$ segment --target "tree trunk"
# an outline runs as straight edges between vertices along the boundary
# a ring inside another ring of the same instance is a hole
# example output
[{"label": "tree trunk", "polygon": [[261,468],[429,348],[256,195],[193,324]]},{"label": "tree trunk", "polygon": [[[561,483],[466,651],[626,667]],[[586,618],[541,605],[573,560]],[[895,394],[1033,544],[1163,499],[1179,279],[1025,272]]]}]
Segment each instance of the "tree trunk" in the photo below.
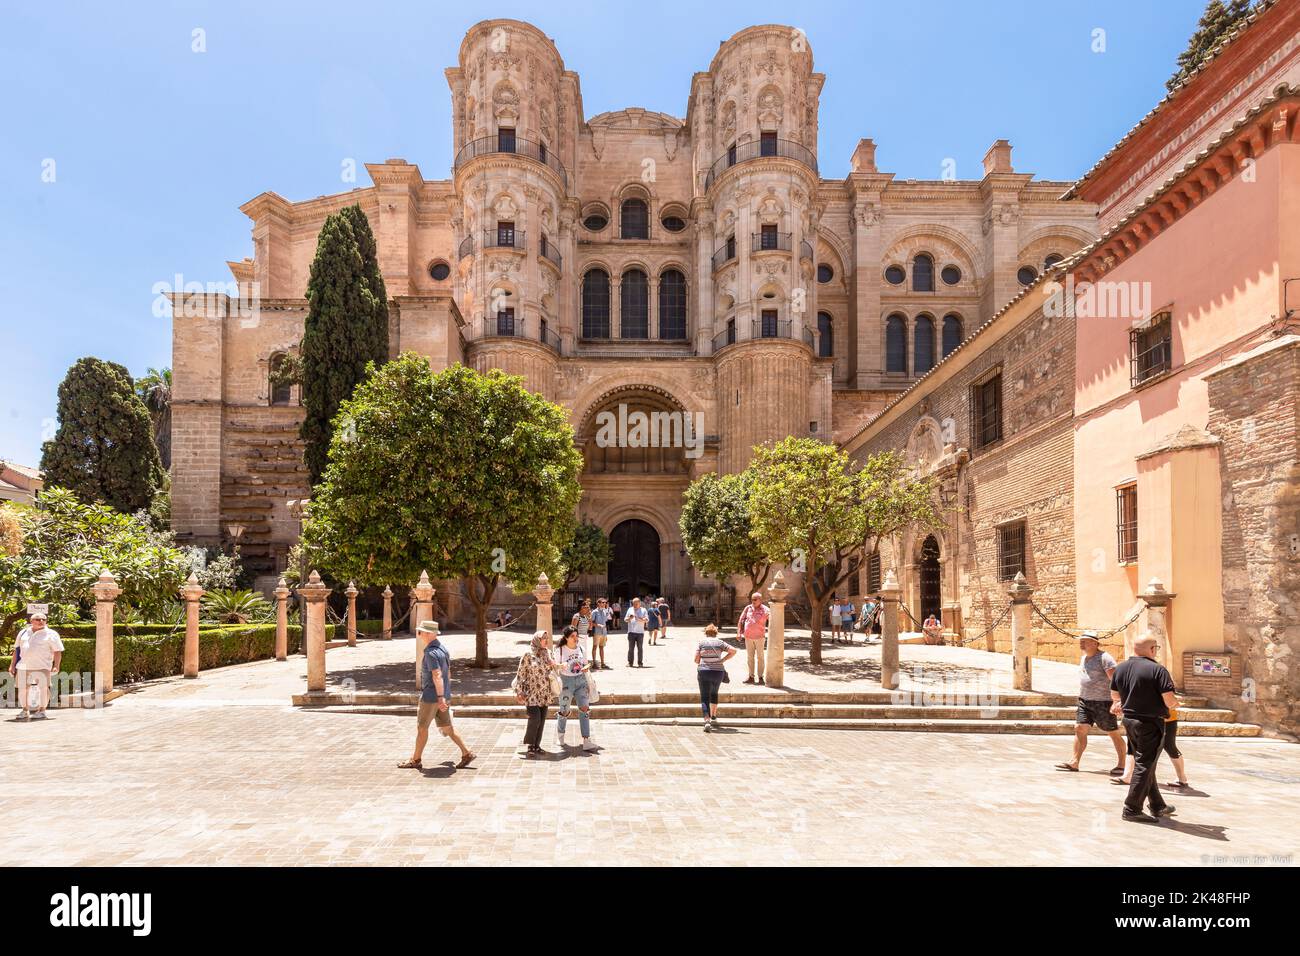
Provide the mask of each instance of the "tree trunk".
[{"label": "tree trunk", "polygon": [[821,629],[822,611],[825,601],[825,594],[820,599],[815,595],[813,587],[805,587],[805,591],[809,599],[811,639],[809,660],[813,664],[822,664],[821,643]]},{"label": "tree trunk", "polygon": [[[488,578],[477,576],[471,581],[467,591],[475,611],[476,645],[474,667],[487,668],[491,666],[489,654],[487,620],[488,604],[496,588],[496,577]],[[483,589],[480,595],[478,588],[479,584]]]}]

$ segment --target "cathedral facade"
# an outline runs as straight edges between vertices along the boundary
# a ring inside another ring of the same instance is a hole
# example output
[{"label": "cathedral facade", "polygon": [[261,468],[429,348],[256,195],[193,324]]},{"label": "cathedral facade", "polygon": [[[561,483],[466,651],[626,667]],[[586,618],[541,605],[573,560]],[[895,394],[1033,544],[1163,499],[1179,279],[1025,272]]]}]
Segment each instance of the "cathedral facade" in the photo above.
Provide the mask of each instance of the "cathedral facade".
[{"label": "cathedral facade", "polygon": [[[309,495],[296,432],[302,416],[297,387],[278,384],[275,367],[298,349],[307,310],[304,290],[324,217],[358,203],[371,221],[390,302],[390,352],[420,351],[437,369],[453,363],[506,370],[568,411],[585,459],[581,517],[601,525],[615,545],[608,577],[581,583],[617,596],[657,593],[682,601],[704,600],[714,585],[691,572],[677,527],[682,493],[695,475],[744,469],[754,445],[794,434],[843,441],[959,345],[1044,270],[1095,239],[1097,205],[1063,197],[1071,183],[1039,181],[1013,168],[1009,143],[998,139],[987,152],[981,179],[900,180],[877,168],[872,140],[860,140],[845,178],[823,178],[818,165],[818,102],[826,76],[815,71],[809,39],[790,26],[751,26],[722,43],[706,70],[693,75],[684,119],[638,108],[585,117],[580,82],[550,38],[526,22],[491,19],[469,29],[454,67],[447,69],[455,150],[450,179],[426,179],[417,166],[397,158],[367,166],[372,186],[296,203],[266,192],[241,207],[252,221],[254,255],[229,264],[240,293],[174,296],[173,525],[185,541],[209,544],[238,542],[249,565],[268,575],[279,570],[300,529],[293,503]],[[638,447],[598,440],[598,423],[639,411],[698,422],[685,441]]]}]

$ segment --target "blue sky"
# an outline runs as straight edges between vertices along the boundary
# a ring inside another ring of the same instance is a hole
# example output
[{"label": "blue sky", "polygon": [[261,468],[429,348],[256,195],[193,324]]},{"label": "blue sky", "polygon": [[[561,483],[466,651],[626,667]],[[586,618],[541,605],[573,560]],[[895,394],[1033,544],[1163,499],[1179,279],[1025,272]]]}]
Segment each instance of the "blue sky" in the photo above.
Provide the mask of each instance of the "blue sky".
[{"label": "blue sky", "polygon": [[[418,164],[427,178],[446,178],[451,160],[450,102],[443,69],[454,64],[464,30],[483,18],[527,19],[555,39],[568,68],[580,73],[587,116],[632,105],[683,116],[692,73],[706,69],[721,40],[751,24],[777,22],[803,28],[826,81],[821,100],[819,162],[824,177],[842,177],[860,136],[876,140],[878,166],[903,178],[940,178],[943,159],[955,158],[958,178],[979,178],[983,153],[997,137],[1012,141],[1016,169],[1052,179],[1075,179],[1156,103],[1204,6],[1203,0],[1095,0],[1085,3],[932,0],[922,3],[707,3],[660,0],[649,4],[479,2],[288,2],[62,3],[9,1],[0,38],[0,88],[5,91],[5,123],[0,138],[0,312],[6,361],[0,380],[0,457],[34,465],[54,420],[57,384],[76,358],[91,354],[125,364],[134,374],[170,365],[170,319],[153,315],[151,288],[179,272],[189,281],[229,281],[225,261],[251,255],[250,222],[236,207],[266,189],[296,200],[352,188],[339,179],[344,159],[357,160],[360,186],[369,184],[361,164],[399,156]],[[194,29],[205,30],[206,52],[191,51]],[[1105,52],[1092,52],[1098,28],[1105,30]]]}]

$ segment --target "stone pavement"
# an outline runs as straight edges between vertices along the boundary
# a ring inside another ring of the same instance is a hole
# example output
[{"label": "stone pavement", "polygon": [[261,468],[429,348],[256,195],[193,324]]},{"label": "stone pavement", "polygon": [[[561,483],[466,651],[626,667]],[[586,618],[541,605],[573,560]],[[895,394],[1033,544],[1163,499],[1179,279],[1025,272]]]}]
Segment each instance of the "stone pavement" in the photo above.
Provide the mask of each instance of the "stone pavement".
[{"label": "stone pavement", "polygon": [[[60,710],[45,722],[22,724],[0,711],[0,797],[8,806],[40,806],[39,825],[9,828],[6,859],[37,864],[219,863],[223,864],[532,863],[562,865],[679,864],[1204,864],[1233,858],[1294,864],[1300,836],[1294,811],[1300,791],[1300,747],[1277,740],[1181,741],[1197,791],[1169,798],[1181,810],[1175,821],[1154,828],[1119,820],[1122,790],[1108,783],[1109,748],[1094,740],[1080,775],[1052,772],[1069,744],[1062,738],[764,729],[705,735],[697,728],[597,722],[598,754],[571,753],[536,763],[514,758],[523,723],[516,720],[462,720],[457,723],[480,758],[471,770],[452,772],[453,749],[438,737],[430,743],[424,774],[394,767],[409,751],[415,723],[410,718],[297,710],[286,703],[306,678],[303,657],[207,671],[198,681],[171,679],[143,686],[99,711]],[[338,672],[406,666],[410,640],[330,650],[328,664]],[[681,641],[654,650],[666,673],[685,651]],[[907,647],[903,659],[918,655],[945,649]],[[499,644],[502,656],[514,654],[513,636]],[[543,742],[555,750],[553,721]]]}]

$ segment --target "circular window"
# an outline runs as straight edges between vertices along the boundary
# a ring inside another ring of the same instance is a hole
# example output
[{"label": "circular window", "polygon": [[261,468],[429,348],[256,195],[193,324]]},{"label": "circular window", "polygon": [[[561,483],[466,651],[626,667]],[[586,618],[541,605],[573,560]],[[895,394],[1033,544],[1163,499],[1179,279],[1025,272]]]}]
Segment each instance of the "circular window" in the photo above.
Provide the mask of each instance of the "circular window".
[{"label": "circular window", "polygon": [[1044,261],[1044,268],[1049,269],[1053,266],[1062,261],[1064,257],[1059,254],[1054,253],[1047,256]]},{"label": "circular window", "polygon": [[438,261],[431,264],[429,270],[430,276],[436,281],[444,281],[450,276],[450,267],[445,261]]},{"label": "circular window", "polygon": [[583,220],[583,224],[586,229],[590,231],[597,232],[603,230],[608,224],[608,219],[604,216],[600,214],[591,214]]},{"label": "circular window", "polygon": [[665,229],[671,232],[680,232],[686,228],[686,222],[682,218],[674,216],[669,216],[662,219],[662,224]]},{"label": "circular window", "polygon": [[941,272],[941,277],[945,284],[950,285],[957,285],[961,280],[962,274],[960,269],[956,266],[952,265],[948,265],[943,268]]},{"label": "circular window", "polygon": [[829,264],[822,263],[817,266],[817,281],[820,283],[828,283],[834,278],[834,270]]},{"label": "circular window", "polygon": [[1038,277],[1037,271],[1031,266],[1022,266],[1017,273],[1017,278],[1021,285],[1027,286],[1033,283]]},{"label": "circular window", "polygon": [[904,283],[906,279],[905,270],[900,266],[895,265],[888,267],[885,271],[885,278],[891,284],[896,285],[900,285]]}]

